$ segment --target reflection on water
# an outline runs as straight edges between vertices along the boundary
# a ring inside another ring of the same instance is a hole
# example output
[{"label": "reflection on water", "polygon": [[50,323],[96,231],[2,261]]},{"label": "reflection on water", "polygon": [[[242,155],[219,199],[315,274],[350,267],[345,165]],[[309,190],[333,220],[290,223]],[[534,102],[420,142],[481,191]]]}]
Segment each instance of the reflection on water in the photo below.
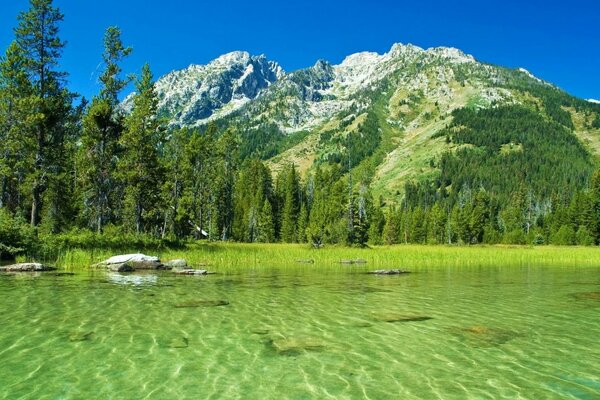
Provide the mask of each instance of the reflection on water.
[{"label": "reflection on water", "polygon": [[233,271],[200,279],[163,272],[128,274],[96,272],[1,275],[0,295],[0,399],[27,398],[33,399],[132,398],[167,399],[189,398],[264,399],[361,398],[382,399],[450,399],[517,398],[600,399],[600,381],[596,370],[600,362],[597,283],[600,269],[513,267],[485,268],[428,268],[403,277],[377,277],[342,268],[299,265],[283,269],[269,268]]},{"label": "reflection on water", "polygon": [[107,273],[107,277],[110,282],[121,285],[148,286],[156,284],[158,280],[158,276],[151,274],[126,274],[114,273],[110,272],[112,273]]}]

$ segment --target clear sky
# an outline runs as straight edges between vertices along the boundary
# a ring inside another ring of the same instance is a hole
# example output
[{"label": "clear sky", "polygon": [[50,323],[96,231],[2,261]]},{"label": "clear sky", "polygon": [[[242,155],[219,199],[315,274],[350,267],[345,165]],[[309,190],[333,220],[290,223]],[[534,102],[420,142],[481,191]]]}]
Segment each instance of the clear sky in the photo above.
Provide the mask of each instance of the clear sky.
[{"label": "clear sky", "polygon": [[[600,98],[600,0],[507,0],[501,1],[473,0],[459,1],[437,0],[358,1],[354,0],[260,1],[217,0],[211,1],[177,0],[54,0],[65,16],[60,37],[68,42],[63,57],[63,69],[69,72],[70,89],[90,97],[98,91],[97,77],[104,29],[115,24],[122,29],[124,42],[135,49],[125,66],[126,72],[137,72],[143,63],[149,62],[156,76],[196,63],[203,64],[224,53],[235,50],[245,50],[253,54],[265,54],[268,58],[279,62],[286,71],[309,67],[321,58],[337,64],[347,55],[359,51],[386,52],[394,42],[410,43],[423,47],[450,46],[459,48],[481,61],[512,67],[523,67],[577,96],[584,98]],[[12,39],[17,13],[28,8],[28,0],[0,0],[0,51],[4,51]]]}]

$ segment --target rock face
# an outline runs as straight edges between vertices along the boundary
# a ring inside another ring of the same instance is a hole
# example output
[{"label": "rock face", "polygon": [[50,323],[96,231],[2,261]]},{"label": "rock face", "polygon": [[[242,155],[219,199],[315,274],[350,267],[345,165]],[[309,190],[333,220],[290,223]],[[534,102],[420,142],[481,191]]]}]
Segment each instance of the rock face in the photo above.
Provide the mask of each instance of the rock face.
[{"label": "rock face", "polygon": [[5,266],[0,267],[0,272],[32,272],[49,271],[53,271],[57,269],[56,267],[49,266],[39,263],[21,263]]},{"label": "rock face", "polygon": [[[186,69],[172,72],[160,78],[155,84],[159,99],[159,114],[169,117],[174,125],[195,125],[231,113],[258,96],[272,84],[284,75],[284,71],[276,62],[270,61],[263,55],[253,56],[246,52],[236,51],[221,56],[206,65],[192,65]],[[133,101],[133,94],[125,99],[123,106],[125,110],[130,109]]]}]

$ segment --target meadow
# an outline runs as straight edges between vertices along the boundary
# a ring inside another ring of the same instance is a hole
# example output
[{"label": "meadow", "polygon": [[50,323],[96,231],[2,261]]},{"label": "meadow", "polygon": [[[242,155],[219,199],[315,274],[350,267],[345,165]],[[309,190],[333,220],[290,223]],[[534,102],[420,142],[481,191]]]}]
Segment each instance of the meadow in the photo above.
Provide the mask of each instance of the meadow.
[{"label": "meadow", "polygon": [[183,258],[192,266],[218,271],[263,267],[294,267],[301,266],[305,268],[335,266],[348,267],[348,260],[360,262],[349,266],[366,266],[372,269],[383,268],[396,268],[409,270],[414,268],[433,267],[476,267],[515,266],[550,266],[565,267],[600,266],[600,248],[595,247],[551,246],[507,246],[503,245],[481,246],[402,245],[361,248],[338,246],[329,246],[317,249],[304,244],[253,244],[231,243],[189,243],[179,248],[170,249],[134,248],[116,251],[108,248],[82,249],[73,248],[61,251],[56,259],[47,261],[68,269],[77,269],[86,268],[113,255],[139,252],[160,257],[162,261]]}]

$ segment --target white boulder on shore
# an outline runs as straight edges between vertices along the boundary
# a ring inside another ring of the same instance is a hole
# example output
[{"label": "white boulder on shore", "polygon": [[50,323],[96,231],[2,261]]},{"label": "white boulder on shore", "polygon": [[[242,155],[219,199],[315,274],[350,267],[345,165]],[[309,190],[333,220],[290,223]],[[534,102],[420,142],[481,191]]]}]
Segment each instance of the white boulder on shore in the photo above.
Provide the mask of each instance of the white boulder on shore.
[{"label": "white boulder on shore", "polygon": [[122,264],[128,262],[160,262],[159,258],[155,256],[150,256],[139,253],[135,254],[130,254],[113,256],[106,260],[101,262],[100,264],[110,265],[111,264]]}]

